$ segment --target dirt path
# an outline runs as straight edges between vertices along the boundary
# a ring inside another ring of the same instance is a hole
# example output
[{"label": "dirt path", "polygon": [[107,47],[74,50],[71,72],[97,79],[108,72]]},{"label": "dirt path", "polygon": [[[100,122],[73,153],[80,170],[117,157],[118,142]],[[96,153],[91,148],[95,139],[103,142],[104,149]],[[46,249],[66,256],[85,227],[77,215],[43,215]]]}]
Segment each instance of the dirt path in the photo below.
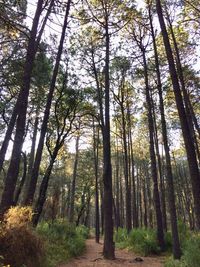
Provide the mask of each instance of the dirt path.
[{"label": "dirt path", "polygon": [[107,260],[103,259],[102,252],[103,248],[103,244],[96,244],[94,239],[88,239],[86,242],[86,250],[85,254],[79,257],[74,259],[68,263],[58,266],[59,267],[113,267],[122,267],[120,266],[127,267],[131,266],[134,267],[162,267],[164,266],[162,257],[142,257],[143,261],[141,262],[135,262],[134,259],[138,256],[126,250],[122,250],[116,249],[116,260],[112,261]]}]

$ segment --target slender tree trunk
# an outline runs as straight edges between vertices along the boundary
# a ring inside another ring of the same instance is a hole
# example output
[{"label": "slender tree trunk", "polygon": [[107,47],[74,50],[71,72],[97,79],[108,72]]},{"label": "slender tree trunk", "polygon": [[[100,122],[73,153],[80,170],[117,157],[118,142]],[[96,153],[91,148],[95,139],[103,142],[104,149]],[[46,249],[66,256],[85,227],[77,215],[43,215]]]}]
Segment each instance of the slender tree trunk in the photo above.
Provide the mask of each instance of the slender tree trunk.
[{"label": "slender tree trunk", "polygon": [[99,144],[99,129],[97,129],[97,137],[95,133],[94,117],[93,119],[93,148],[94,160],[95,178],[95,237],[96,243],[99,243],[100,234],[100,230],[99,213],[99,176],[98,166],[99,162],[99,148],[98,150]]},{"label": "slender tree trunk", "polygon": [[161,2],[160,0],[156,0],[156,7],[163,38],[164,43],[168,61],[170,74],[172,81],[174,92],[177,107],[181,125],[187,156],[189,167],[191,180],[194,199],[194,206],[196,218],[196,223],[197,229],[200,229],[200,181],[198,165],[196,157],[195,149],[194,145],[190,131],[184,106],[179,83],[178,77],[175,65],[172,51],[165,23],[162,10]]},{"label": "slender tree trunk", "polygon": [[113,200],[112,191],[112,175],[111,158],[110,135],[110,88],[109,65],[110,43],[110,38],[108,30],[108,14],[105,14],[105,43],[106,47],[105,68],[105,124],[103,128],[103,156],[104,162],[103,173],[104,193],[104,197],[103,201],[104,205],[104,241],[103,254],[105,258],[111,260],[115,258],[115,251],[113,239],[113,205],[112,198]]},{"label": "slender tree trunk", "polygon": [[120,104],[122,117],[122,135],[124,151],[124,170],[125,184],[126,196],[125,194],[126,212],[126,227],[128,232],[130,232],[132,227],[131,220],[131,189],[129,185],[129,177],[128,168],[129,170],[128,163],[128,157],[127,140],[126,125],[124,107],[124,101],[123,88],[121,88],[122,99]]},{"label": "slender tree trunk", "polygon": [[174,191],[173,178],[170,153],[168,142],[167,129],[164,110],[164,105],[162,93],[161,75],[160,74],[159,61],[156,43],[153,25],[152,21],[151,8],[149,4],[149,15],[151,27],[151,32],[153,41],[154,51],[155,62],[156,66],[157,82],[157,86],[159,97],[159,105],[161,117],[162,133],[163,140],[164,144],[165,155],[166,161],[166,174],[168,190],[168,200],[170,215],[172,233],[173,245],[173,254],[175,259],[179,259],[181,255],[180,243],[179,239],[177,223],[177,219],[175,201]]},{"label": "slender tree trunk", "polygon": [[74,221],[74,210],[75,194],[76,185],[77,173],[78,164],[79,154],[79,144],[80,136],[79,134],[76,138],[76,148],[74,164],[73,175],[71,191],[70,209],[69,216],[69,220],[72,224]]},{"label": "slender tree trunk", "polygon": [[39,221],[39,219],[43,209],[43,206],[46,200],[46,194],[48,186],[51,173],[55,160],[57,155],[56,154],[51,158],[50,163],[43,177],[39,192],[39,196],[36,203],[34,210],[34,214],[32,219],[32,223],[34,227],[36,227]]},{"label": "slender tree trunk", "polygon": [[152,108],[151,104],[150,93],[148,77],[148,72],[145,53],[144,47],[141,46],[141,49],[143,57],[144,70],[145,76],[146,96],[146,100],[148,108],[148,124],[149,130],[150,148],[151,168],[151,172],[153,180],[153,184],[154,200],[156,212],[157,230],[157,236],[159,244],[160,247],[163,252],[165,248],[164,234],[163,230],[162,215],[160,203],[160,199],[158,187],[157,166],[156,161],[156,157],[154,149],[154,130],[152,112]]},{"label": "slender tree trunk", "polygon": [[38,0],[37,6],[34,18],[29,41],[27,51],[26,59],[24,69],[23,82],[21,90],[19,95],[19,99],[17,100],[18,104],[16,111],[19,111],[16,124],[16,131],[14,139],[13,147],[10,164],[8,170],[5,182],[4,190],[2,196],[0,207],[1,217],[7,209],[13,204],[13,198],[19,171],[20,160],[22,147],[24,139],[26,120],[26,114],[28,102],[28,98],[30,89],[31,77],[33,66],[35,56],[37,48],[36,43],[36,39],[38,27],[40,16],[42,12],[43,0]]},{"label": "slender tree trunk", "polygon": [[155,111],[154,104],[152,97],[151,96],[152,107],[152,111],[154,126],[154,137],[155,147],[157,159],[160,182],[160,189],[161,195],[160,193],[161,199],[162,214],[163,218],[163,228],[167,233],[167,220],[166,209],[165,188],[163,180],[163,173],[162,169],[161,158],[159,150],[158,137],[157,127]]},{"label": "slender tree trunk", "polygon": [[39,141],[37,150],[34,163],[32,172],[31,179],[27,195],[25,200],[25,204],[27,205],[32,203],[33,201],[37,183],[39,170],[44,144],[48,121],[49,119],[50,110],[53,96],[59,68],[62,53],[65,39],[68,22],[69,10],[70,10],[71,0],[68,0],[67,4],[66,9],[63,27],[62,28],[62,32],[59,45],[54,68],[49,91],[47,98],[47,101],[45,109],[44,114],[43,120],[41,128]]},{"label": "slender tree trunk", "polygon": [[[31,149],[29,161],[27,174],[27,178],[25,182],[24,191],[24,198],[27,195],[28,191],[29,183],[30,185],[31,174],[33,166],[35,154],[35,150],[37,134],[38,128],[39,117],[37,115],[34,123],[34,127],[32,139]],[[25,204],[25,199],[23,199],[22,203]]]},{"label": "slender tree trunk", "polygon": [[[28,46],[28,48],[31,48],[31,46],[34,46],[34,52],[28,53],[27,52],[27,57],[30,56],[27,60],[27,65],[31,64],[30,68],[30,76],[32,71],[35,55],[43,33],[47,20],[51,12],[52,8],[54,4],[54,0],[51,0],[45,16],[43,20],[42,27],[41,25],[40,31],[37,37],[37,40],[35,40],[37,34],[37,30],[40,14],[41,16],[41,10],[42,12],[41,6],[37,9],[33,23],[31,34],[29,41],[29,45],[30,44],[32,43],[32,45]],[[0,172],[1,172],[5,158],[5,157],[9,142],[11,138],[17,117],[19,112],[21,112],[20,106],[21,104],[21,97],[23,101],[24,95],[23,90],[21,90],[19,94],[15,105],[9,122],[8,126],[0,152]],[[28,81],[30,83],[30,79],[28,79],[28,74],[25,82],[27,87],[26,88],[27,93],[29,93],[30,84],[28,86]],[[38,1],[38,6],[44,1],[42,0],[43,1]],[[29,67],[27,70],[26,67],[28,66],[25,66],[25,71],[29,70]],[[33,42],[33,38],[35,43],[33,44]],[[31,62],[31,56],[33,57]]]},{"label": "slender tree trunk", "polygon": [[149,15],[151,27],[151,32],[153,40],[154,52],[156,68],[157,80],[157,86],[159,97],[159,104],[161,119],[162,130],[162,134],[164,145],[166,161],[166,173],[168,189],[168,199],[170,215],[172,233],[173,245],[173,254],[175,259],[179,259],[181,256],[181,252],[179,239],[177,223],[177,219],[175,202],[174,191],[173,177],[171,163],[170,151],[169,148],[167,132],[167,128],[166,124],[164,106],[162,92],[162,86],[160,72],[158,55],[156,43],[153,26],[151,14],[151,8],[149,5]]},{"label": "slender tree trunk", "polygon": [[119,154],[118,143],[118,139],[116,136],[116,155],[115,159],[116,173],[116,184],[115,182],[116,190],[116,213],[115,224],[117,229],[119,228],[121,224],[120,219],[120,190],[119,173]]},{"label": "slender tree trunk", "polygon": [[5,157],[7,150],[9,142],[11,138],[12,133],[14,128],[17,116],[17,111],[16,107],[15,107],[11,116],[6,133],[1,147],[0,154],[0,173],[1,173],[3,166],[3,162],[4,164]]},{"label": "slender tree trunk", "polygon": [[27,174],[27,158],[26,154],[22,152],[23,158],[23,173],[19,186],[16,191],[14,198],[14,205],[17,205],[19,198],[20,195],[23,188],[24,184],[26,180]]}]

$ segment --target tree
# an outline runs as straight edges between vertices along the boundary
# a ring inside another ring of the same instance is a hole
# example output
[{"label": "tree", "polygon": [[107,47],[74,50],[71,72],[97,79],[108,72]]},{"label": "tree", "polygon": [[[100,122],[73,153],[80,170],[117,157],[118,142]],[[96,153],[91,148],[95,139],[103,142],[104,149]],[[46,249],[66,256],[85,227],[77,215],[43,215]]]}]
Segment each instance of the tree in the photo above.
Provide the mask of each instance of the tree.
[{"label": "tree", "polygon": [[169,43],[169,38],[164,20],[161,2],[162,1],[158,0],[156,2],[156,7],[160,25],[161,29],[167,57],[171,79],[172,81],[175,98],[178,111],[185,145],[189,167],[191,180],[192,184],[194,200],[195,213],[196,217],[196,223],[197,229],[200,229],[200,205],[199,201],[200,197],[200,181],[198,165],[196,157],[195,149],[194,145],[190,131],[184,106],[179,83],[173,55],[170,42]]}]

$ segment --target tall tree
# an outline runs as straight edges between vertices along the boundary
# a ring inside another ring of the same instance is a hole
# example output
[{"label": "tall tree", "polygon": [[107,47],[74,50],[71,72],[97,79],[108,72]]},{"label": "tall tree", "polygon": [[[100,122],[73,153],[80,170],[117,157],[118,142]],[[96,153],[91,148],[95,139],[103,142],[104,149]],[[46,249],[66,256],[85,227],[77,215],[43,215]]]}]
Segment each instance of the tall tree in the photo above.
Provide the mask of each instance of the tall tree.
[{"label": "tall tree", "polygon": [[5,183],[4,189],[0,206],[0,210],[1,216],[13,203],[13,196],[19,171],[19,167],[22,147],[24,139],[25,128],[26,122],[26,114],[28,102],[28,98],[30,87],[31,75],[33,68],[33,64],[37,48],[36,44],[36,39],[38,31],[38,27],[40,18],[43,8],[43,0],[38,0],[35,15],[34,17],[28,45],[26,59],[24,67],[23,82],[19,96],[18,101],[18,106],[14,110],[13,114],[17,112],[18,116],[17,115],[16,131],[14,141],[12,154],[11,159],[6,178]]},{"label": "tall tree", "polygon": [[31,179],[29,187],[25,201],[25,204],[31,204],[33,201],[34,195],[35,193],[38,176],[39,169],[41,160],[44,143],[46,134],[50,111],[52,101],[56,83],[58,73],[64,44],[68,22],[69,11],[70,11],[71,0],[68,0],[65,11],[64,23],[63,23],[61,36],[60,39],[54,67],[50,86],[47,98],[42,125],[41,128],[38,146],[32,171]]},{"label": "tall tree", "polygon": [[192,185],[194,201],[194,205],[196,218],[196,223],[197,229],[200,229],[200,179],[198,165],[193,140],[190,131],[182,97],[181,90],[175,65],[171,46],[163,15],[162,5],[160,0],[156,0],[156,8],[158,16],[161,29],[167,57],[169,68],[171,79],[172,81],[175,98],[181,125],[184,141],[186,150],[190,174]]}]

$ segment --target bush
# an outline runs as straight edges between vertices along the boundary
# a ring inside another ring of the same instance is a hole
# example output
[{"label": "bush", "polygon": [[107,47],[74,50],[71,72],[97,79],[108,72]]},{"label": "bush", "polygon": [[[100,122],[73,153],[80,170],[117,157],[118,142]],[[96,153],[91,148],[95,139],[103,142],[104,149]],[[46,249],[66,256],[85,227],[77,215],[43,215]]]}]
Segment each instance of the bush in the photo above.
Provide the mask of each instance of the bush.
[{"label": "bush", "polygon": [[152,254],[158,254],[160,251],[157,241],[157,238],[156,233],[154,230],[150,229],[134,229],[130,232],[129,236],[128,241],[129,248],[134,251],[141,254],[141,255],[146,256]]},{"label": "bush", "polygon": [[117,247],[120,248],[124,248],[128,246],[127,240],[128,242],[128,233],[126,229],[124,228],[119,228],[117,229],[119,230],[115,231],[114,236],[114,240],[116,244]]},{"label": "bush", "polygon": [[33,229],[29,227],[30,222],[32,217],[32,210],[28,207],[29,208],[23,207],[15,207],[10,209],[9,209],[4,218],[5,220],[0,227],[0,255],[2,255],[1,263],[17,267],[25,266],[32,267],[41,266],[44,256],[44,248],[43,243],[40,237],[35,233]]},{"label": "bush", "polygon": [[164,235],[166,250],[166,251],[170,251],[171,253],[172,249],[172,233],[168,231],[169,232],[165,232]]},{"label": "bush", "polygon": [[185,245],[183,253],[183,258],[187,266],[188,267],[199,267],[200,265],[200,236],[196,235],[198,236],[193,236],[187,241],[185,241]]},{"label": "bush", "polygon": [[76,228],[76,233],[81,236],[85,239],[88,239],[89,237],[89,228],[85,227],[87,226],[81,225],[77,227]]},{"label": "bush", "polygon": [[180,221],[178,221],[178,228],[180,243],[182,249],[189,238],[190,238],[191,234],[191,233],[188,227],[184,222]]},{"label": "bush", "polygon": [[179,260],[176,260],[171,257],[172,258],[170,258],[165,262],[164,267],[188,267],[184,261],[183,259]]},{"label": "bush", "polygon": [[85,246],[85,238],[82,236],[86,236],[86,229],[83,230],[83,226],[80,230],[79,226],[76,230],[75,225],[71,225],[65,221],[65,222],[56,221],[52,224],[53,223],[42,222],[38,225],[37,230],[38,233],[45,238],[46,242],[46,253],[47,257],[46,266],[48,267],[55,266],[59,263],[66,262],[69,258],[74,257],[79,255],[84,252]]},{"label": "bush", "polygon": [[193,236],[189,238],[190,239],[184,241],[183,255],[181,259],[182,260],[175,260],[171,258],[167,260],[166,264],[165,262],[165,267],[199,267],[200,265],[200,236],[196,235],[195,237],[193,234]]},{"label": "bush", "polygon": [[24,207],[16,206],[17,207],[12,207],[5,213],[4,218],[5,223],[7,228],[18,227],[25,226],[29,226],[32,219],[33,213],[32,208],[29,206]]}]

